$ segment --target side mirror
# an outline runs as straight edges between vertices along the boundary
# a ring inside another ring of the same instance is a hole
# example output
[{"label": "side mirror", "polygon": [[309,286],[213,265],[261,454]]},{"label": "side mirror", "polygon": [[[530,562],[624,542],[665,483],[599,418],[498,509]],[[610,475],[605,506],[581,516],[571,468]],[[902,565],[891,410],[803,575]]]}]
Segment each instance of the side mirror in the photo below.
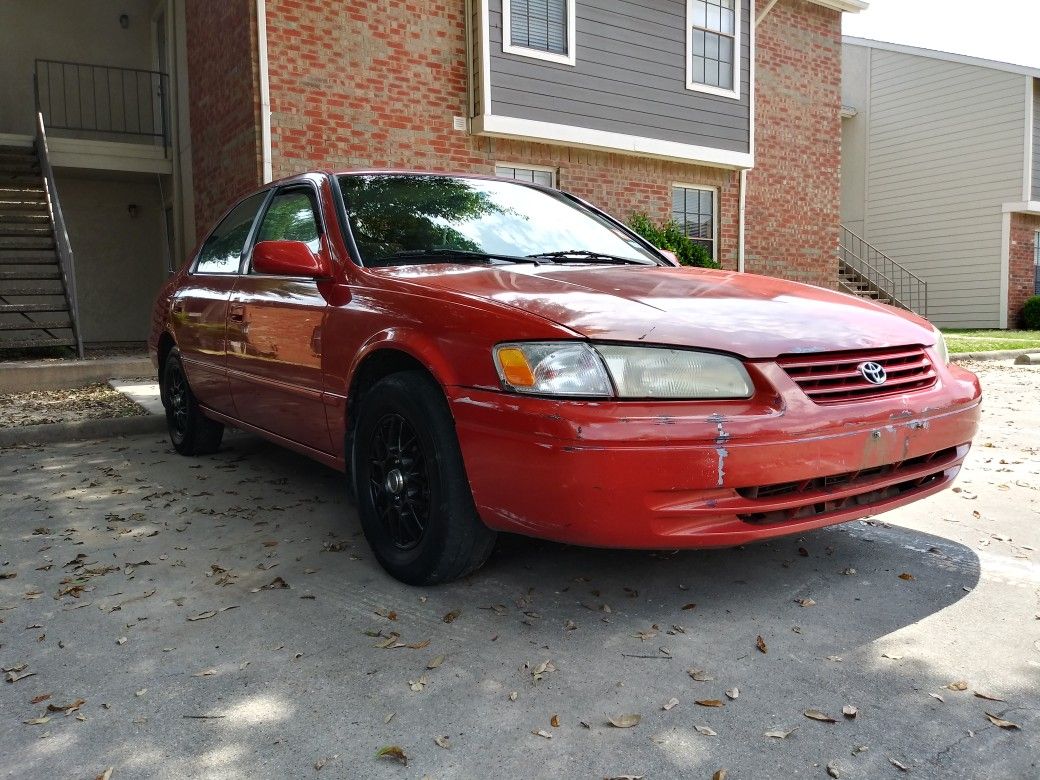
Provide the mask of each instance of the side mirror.
[{"label": "side mirror", "polygon": [[331,276],[326,259],[312,252],[306,243],[298,241],[280,240],[260,241],[254,247],[252,255],[252,265],[255,272],[263,274],[316,278]]},{"label": "side mirror", "polygon": [[681,265],[678,258],[676,254],[670,250],[658,248],[659,253],[663,255],[667,259],[675,266],[679,266]]}]

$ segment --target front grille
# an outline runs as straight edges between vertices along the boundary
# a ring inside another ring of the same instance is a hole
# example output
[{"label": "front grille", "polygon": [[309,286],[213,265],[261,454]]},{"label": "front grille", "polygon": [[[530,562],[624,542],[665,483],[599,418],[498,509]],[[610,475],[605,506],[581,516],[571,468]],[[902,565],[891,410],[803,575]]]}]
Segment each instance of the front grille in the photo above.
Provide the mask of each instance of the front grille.
[{"label": "front grille", "polygon": [[962,452],[956,447],[947,448],[933,453],[878,467],[800,481],[736,489],[742,498],[769,504],[781,503],[785,508],[756,512],[748,512],[737,515],[742,521],[752,523],[767,523],[788,522],[875,504],[919,489],[944,478],[946,472],[962,458],[968,449],[965,444]]},{"label": "front grille", "polygon": [[[817,404],[830,404],[871,399],[925,389],[934,385],[937,380],[936,372],[924,349],[917,345],[883,350],[865,350],[805,355],[790,355],[779,358],[777,362],[808,396]],[[869,383],[858,368],[866,362],[879,363],[885,370],[887,378],[883,385]]]}]

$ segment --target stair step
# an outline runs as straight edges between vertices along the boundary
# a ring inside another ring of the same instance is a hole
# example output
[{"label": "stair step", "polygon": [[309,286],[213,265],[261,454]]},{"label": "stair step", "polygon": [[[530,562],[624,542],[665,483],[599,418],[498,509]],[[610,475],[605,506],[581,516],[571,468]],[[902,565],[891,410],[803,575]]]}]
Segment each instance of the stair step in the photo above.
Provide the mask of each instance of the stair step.
[{"label": "stair step", "polygon": [[0,266],[21,265],[31,265],[56,264],[60,261],[55,250],[8,250],[0,249]]},{"label": "stair step", "polygon": [[60,286],[56,289],[45,282],[55,281],[46,279],[37,281],[29,280],[0,282],[0,297],[41,296],[60,295],[64,296],[64,290]]},{"label": "stair step", "polygon": [[50,330],[71,328],[71,315],[66,314],[54,314],[47,316],[39,316],[31,321],[27,319],[6,321],[0,321],[0,331],[35,330]]},{"label": "stair step", "polygon": [[7,209],[0,207],[0,230],[4,225],[15,224],[44,224],[49,225],[50,220],[50,216],[44,205],[36,209],[18,208],[19,209],[11,208]]},{"label": "stair step", "polygon": [[0,339],[0,349],[21,349],[39,347],[66,346],[76,346],[76,339],[68,338],[61,338],[37,337],[39,338],[11,340],[11,341]]},{"label": "stair step", "polygon": [[22,313],[45,312],[53,313],[58,312],[69,312],[69,307],[64,300],[57,303],[36,303],[14,304],[0,304],[0,314],[9,313]]},{"label": "stair step", "polygon": [[39,222],[13,222],[0,219],[0,237],[51,237],[53,234],[49,221]]},{"label": "stair step", "polygon": [[55,245],[52,237],[14,236],[4,236],[0,235],[0,250],[5,249],[53,249]]},{"label": "stair step", "polygon": [[26,170],[6,170],[0,167],[0,186],[4,185],[9,186],[13,185],[16,186],[23,183],[36,183],[42,181],[42,176],[38,171]]},{"label": "stair step", "polygon": [[56,267],[51,268],[43,267],[36,267],[19,270],[0,270],[0,282],[9,281],[42,280],[61,280],[61,271]]},{"label": "stair step", "polygon": [[0,180],[0,204],[7,202],[38,201],[45,201],[45,192],[44,187],[40,184],[17,186],[13,186]]},{"label": "stair step", "polygon": [[34,157],[26,157],[23,159],[17,159],[7,158],[0,156],[0,172],[29,173],[39,175],[39,166]]}]

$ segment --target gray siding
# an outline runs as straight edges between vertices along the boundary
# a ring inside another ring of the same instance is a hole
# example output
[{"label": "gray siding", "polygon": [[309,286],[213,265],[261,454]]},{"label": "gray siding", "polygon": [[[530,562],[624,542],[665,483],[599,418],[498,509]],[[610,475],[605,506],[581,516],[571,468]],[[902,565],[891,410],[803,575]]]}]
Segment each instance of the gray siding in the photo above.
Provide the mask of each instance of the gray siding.
[{"label": "gray siding", "polygon": [[741,100],[718,97],[686,89],[686,17],[684,0],[576,0],[576,66],[570,66],[502,52],[502,0],[488,0],[490,19],[490,52],[491,114],[540,121],[739,152],[750,152],[750,0],[742,0],[741,25]]},{"label": "gray siding", "polygon": [[1033,200],[1040,200],[1040,79],[1033,79],[1033,121],[1032,136],[1033,140],[1032,153],[1032,176],[1031,180],[1032,196]]},{"label": "gray siding", "polygon": [[1024,117],[1022,76],[988,68],[876,49],[870,52],[870,90],[867,134],[865,239],[929,282],[929,317],[942,326],[999,327],[1002,253],[1002,203],[1022,199]]}]

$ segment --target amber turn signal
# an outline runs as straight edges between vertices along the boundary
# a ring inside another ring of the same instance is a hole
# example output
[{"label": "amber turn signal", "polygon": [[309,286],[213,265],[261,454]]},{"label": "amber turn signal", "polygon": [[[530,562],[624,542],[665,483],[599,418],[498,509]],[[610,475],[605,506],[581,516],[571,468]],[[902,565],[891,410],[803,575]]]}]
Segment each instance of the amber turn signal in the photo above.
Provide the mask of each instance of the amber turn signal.
[{"label": "amber turn signal", "polygon": [[498,361],[505,379],[509,384],[515,387],[532,387],[535,383],[535,376],[523,352],[518,347],[500,347],[497,352]]}]

